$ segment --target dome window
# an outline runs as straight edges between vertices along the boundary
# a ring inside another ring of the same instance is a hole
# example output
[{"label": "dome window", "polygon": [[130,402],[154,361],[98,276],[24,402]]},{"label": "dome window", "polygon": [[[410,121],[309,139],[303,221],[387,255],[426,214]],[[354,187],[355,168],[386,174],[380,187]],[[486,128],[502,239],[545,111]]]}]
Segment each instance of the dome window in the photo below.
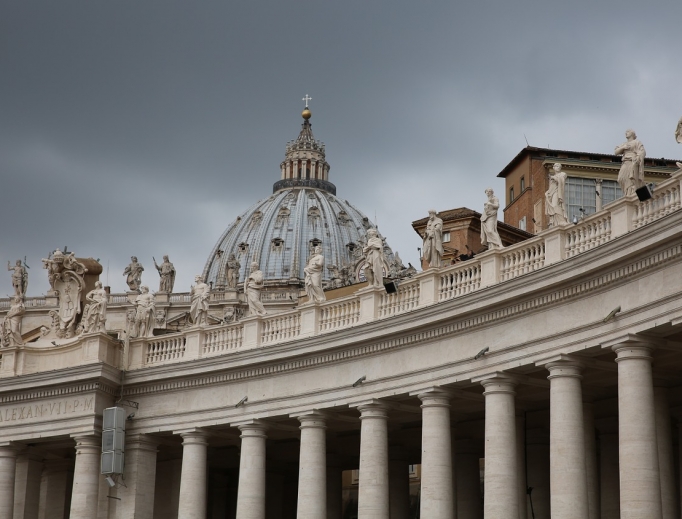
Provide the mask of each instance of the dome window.
[{"label": "dome window", "polygon": [[290,210],[286,207],[281,207],[279,210],[275,224],[276,227],[282,227],[287,221],[290,215]]},{"label": "dome window", "polygon": [[240,254],[244,254],[248,252],[249,248],[249,244],[243,242],[238,245],[238,249]]},{"label": "dome window", "polygon": [[255,211],[252,216],[251,222],[253,225],[257,225],[261,222],[263,215],[261,211]]},{"label": "dome window", "polygon": [[338,214],[338,221],[343,225],[345,225],[351,221],[351,220],[348,214],[344,211],[340,211]]},{"label": "dome window", "polygon": [[280,238],[273,238],[271,242],[272,248],[272,250],[276,252],[281,251],[284,249],[284,240]]}]

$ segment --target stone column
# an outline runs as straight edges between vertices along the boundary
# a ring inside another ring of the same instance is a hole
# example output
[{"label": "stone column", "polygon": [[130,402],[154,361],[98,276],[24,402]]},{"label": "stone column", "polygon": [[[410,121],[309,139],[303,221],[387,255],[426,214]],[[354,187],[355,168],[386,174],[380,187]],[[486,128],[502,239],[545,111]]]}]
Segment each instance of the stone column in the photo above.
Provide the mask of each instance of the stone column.
[{"label": "stone column", "polygon": [[14,519],[38,519],[41,477],[43,466],[42,457],[28,450],[18,454],[16,468],[14,506]]},{"label": "stone column", "polygon": [[239,480],[236,518],[241,519],[265,519],[266,505],[266,437],[267,424],[257,420],[237,425],[241,432],[241,453],[239,469]]},{"label": "stone column", "polygon": [[327,517],[326,500],[326,419],[320,412],[312,412],[308,414],[298,416],[301,432],[297,515],[297,519],[314,519]]},{"label": "stone column", "polygon": [[600,490],[596,443],[596,434],[594,418],[593,405],[591,402],[583,402],[583,408],[585,439],[585,457],[588,501],[589,519],[600,519]]},{"label": "stone column", "polygon": [[358,504],[358,519],[389,519],[389,490],[388,467],[388,439],[387,422],[388,416],[386,406],[378,401],[373,401],[358,406],[361,416],[361,431]]},{"label": "stone column", "polygon": [[636,340],[628,340],[612,347],[617,355],[618,373],[619,464],[620,472],[620,507],[621,519],[662,519],[661,493],[655,420],[652,372],[652,346]]},{"label": "stone column", "polygon": [[507,519],[518,516],[518,482],[515,404],[515,381],[501,373],[480,381],[484,387],[485,405],[485,436],[484,519]]},{"label": "stone column", "polygon": [[17,450],[12,446],[7,443],[2,444],[4,445],[0,445],[0,519],[12,519],[14,511],[15,477],[17,456]]},{"label": "stone column", "polygon": [[208,444],[206,431],[194,430],[186,432],[181,432],[183,451],[178,510],[178,518],[189,519],[205,519],[207,502],[207,450]]},{"label": "stone column", "polygon": [[601,519],[620,519],[619,476],[618,451],[618,434],[611,434],[603,433],[599,435],[600,453],[600,483],[601,495],[600,503]]},{"label": "stone column", "polygon": [[45,460],[41,480],[38,519],[64,519],[67,511],[67,503],[66,503],[68,484],[70,477],[70,473],[73,469],[73,461],[69,459],[60,459],[56,460]]},{"label": "stone column", "polygon": [[456,445],[456,459],[455,472],[457,493],[456,506],[456,515],[457,519],[483,519],[483,513],[481,497],[479,454],[474,441],[469,439],[465,440],[457,440]]},{"label": "stone column", "polygon": [[101,443],[101,436],[97,435],[74,436],[76,453],[71,502],[70,519],[96,519],[98,508],[98,499],[100,471]]},{"label": "stone column", "polygon": [[410,493],[409,462],[404,452],[404,447],[401,445],[389,445],[389,514],[391,519],[410,519]]},{"label": "stone column", "polygon": [[585,426],[583,412],[581,381],[581,368],[578,363],[567,358],[545,365],[551,374],[547,377],[550,381],[550,476],[551,514],[553,519],[581,519],[589,516],[589,510],[587,490],[587,478],[585,458]]},{"label": "stone column", "polygon": [[117,515],[124,518],[147,519],[154,519],[154,509],[156,474],[157,442],[148,436],[141,433],[127,436],[125,446],[125,470],[124,474],[126,487],[122,486],[117,489],[117,495],[120,499],[117,503]]},{"label": "stone column", "polygon": [[417,394],[422,402],[422,451],[420,507],[420,517],[432,519],[452,519],[454,514],[452,454],[450,420],[450,396],[444,391],[436,389]]},{"label": "stone column", "polygon": [[674,466],[673,461],[674,455],[673,453],[671,423],[669,406],[667,394],[667,389],[663,387],[654,388],[656,430],[661,492],[662,514],[663,519],[679,519],[680,515],[678,505]]}]

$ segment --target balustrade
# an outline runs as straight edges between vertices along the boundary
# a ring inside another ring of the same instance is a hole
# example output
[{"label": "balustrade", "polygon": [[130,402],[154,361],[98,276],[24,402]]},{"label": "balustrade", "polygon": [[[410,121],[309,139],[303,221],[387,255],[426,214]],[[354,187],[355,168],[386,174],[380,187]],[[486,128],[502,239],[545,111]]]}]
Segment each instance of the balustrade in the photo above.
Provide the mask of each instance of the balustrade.
[{"label": "balustrade", "polygon": [[227,352],[241,348],[243,341],[243,324],[235,324],[227,327],[223,327],[215,329],[206,330],[203,337],[202,352],[206,354]]},{"label": "balustrade", "polygon": [[358,323],[360,316],[360,302],[354,295],[353,298],[339,301],[334,301],[321,306],[320,313],[320,332],[334,330],[351,326]]},{"label": "balustrade", "polygon": [[145,364],[150,365],[183,358],[185,353],[186,340],[185,336],[180,335],[171,337],[155,339],[149,341],[146,346],[146,355]]},{"label": "balustrade", "polygon": [[502,263],[500,275],[500,280],[503,281],[509,280],[536,270],[544,266],[545,256],[545,249],[544,240],[535,239],[532,243],[525,242],[509,249],[512,249],[502,255]]},{"label": "balustrade", "polygon": [[575,226],[567,229],[565,245],[566,249],[566,258],[570,258],[578,254],[592,249],[610,240],[611,238],[611,217],[610,213],[605,214],[600,213],[591,216]]},{"label": "balustrade", "polygon": [[300,335],[301,322],[300,313],[298,310],[293,313],[279,314],[264,320],[262,330],[261,340],[263,344],[286,340],[294,338]]},{"label": "balustrade", "polygon": [[379,307],[379,317],[385,317],[398,314],[411,310],[418,306],[420,293],[420,285],[419,280],[411,280],[403,284],[399,284],[397,292],[392,294],[387,293],[382,295]]},{"label": "balustrade", "polygon": [[651,199],[640,203],[636,205],[633,218],[633,228],[635,229],[663,217],[672,212],[680,208],[680,193],[678,183],[667,187],[657,187]]},{"label": "balustrade", "polygon": [[481,280],[481,270],[479,261],[470,260],[466,262],[444,270],[440,275],[439,301],[448,300],[459,296],[464,295],[479,289]]}]

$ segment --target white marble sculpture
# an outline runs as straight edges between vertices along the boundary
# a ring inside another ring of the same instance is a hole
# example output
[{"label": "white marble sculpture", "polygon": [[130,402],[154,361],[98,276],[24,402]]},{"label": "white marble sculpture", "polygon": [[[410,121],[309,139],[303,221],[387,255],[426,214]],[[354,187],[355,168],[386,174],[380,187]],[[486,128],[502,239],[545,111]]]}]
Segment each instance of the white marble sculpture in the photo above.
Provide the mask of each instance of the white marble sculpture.
[{"label": "white marble sculpture", "polygon": [[240,263],[232,252],[228,257],[226,268],[226,279],[227,287],[231,289],[236,289],[238,281],[239,275],[239,271],[241,267]]},{"label": "white marble sculpture", "polygon": [[644,184],[644,160],[646,153],[644,146],[637,138],[636,134],[632,129],[628,129],[625,133],[627,141],[615,148],[615,155],[622,155],[622,163],[617,180],[620,186],[624,196],[634,195],[636,190]]},{"label": "white marble sculpture", "polygon": [[210,288],[209,285],[204,282],[201,275],[197,275],[195,278],[195,285],[192,286],[190,290],[191,301],[190,312],[190,323],[194,326],[206,325],[209,307]]},{"label": "white marble sculpture", "polygon": [[324,267],[324,258],[322,255],[322,246],[316,246],[313,253],[304,269],[305,277],[305,291],[308,297],[308,300],[312,302],[320,302],[326,300],[326,297],[322,288],[322,275]]},{"label": "white marble sculpture", "polygon": [[173,264],[169,260],[169,256],[164,254],[162,264],[158,265],[154,257],[153,258],[154,265],[160,276],[160,285],[159,292],[166,293],[172,293],[176,275],[176,271]]},{"label": "white marble sculpture", "polygon": [[94,289],[87,293],[86,298],[86,304],[84,308],[79,330],[82,333],[89,333],[104,332],[105,328],[108,299],[108,295],[104,289],[101,281],[96,281]]},{"label": "white marble sculpture", "polygon": [[8,347],[23,345],[22,333],[21,331],[23,315],[25,314],[25,308],[22,297],[16,296],[12,299],[11,306],[0,327],[0,340],[2,347]]},{"label": "white marble sculpture", "polygon": [[423,257],[428,263],[430,268],[437,268],[441,266],[441,262],[444,252],[442,240],[443,228],[443,223],[442,219],[438,217],[436,211],[432,209],[429,212],[429,218],[423,239]]},{"label": "white marble sculpture", "polygon": [[266,314],[265,309],[260,299],[261,297],[261,292],[264,285],[264,276],[257,262],[252,262],[250,267],[251,271],[249,276],[244,283],[244,288],[248,305],[249,307],[250,315],[258,315],[262,316]]},{"label": "white marble sculpture", "polygon": [[562,165],[556,162],[553,167],[553,171],[549,173],[549,188],[545,194],[545,211],[549,218],[549,225],[553,227],[568,224],[568,218],[565,201],[565,193],[566,173],[562,171]]},{"label": "white marble sculpture", "polygon": [[52,330],[58,338],[69,338],[75,336],[75,322],[81,311],[81,294],[85,286],[84,276],[87,271],[83,263],[78,262],[73,252],[65,254],[58,249],[48,258],[42,260],[44,268],[48,270],[48,277],[52,289],[52,293],[57,295],[59,299],[59,309],[48,312],[52,319]]},{"label": "white marble sculpture", "polygon": [[364,270],[365,276],[370,286],[379,287],[383,287],[383,279],[384,249],[382,239],[378,236],[378,232],[374,228],[370,228],[366,233],[366,243],[363,248],[363,252],[365,259],[365,266]]},{"label": "white marble sculpture", "polygon": [[481,218],[481,242],[483,246],[487,246],[489,250],[504,248],[497,230],[497,214],[499,206],[499,200],[494,195],[493,188],[487,188],[485,192],[488,198],[484,205],[484,209]]},{"label": "white marble sculpture", "polygon": [[682,116],[678,121],[675,133],[676,141],[681,144],[682,144]]},{"label": "white marble sculpture", "polygon": [[22,264],[22,260],[16,260],[15,266],[12,266],[8,260],[7,270],[12,272],[11,278],[15,296],[24,297],[26,293],[28,280],[28,274],[26,268]]},{"label": "white marble sculpture", "polygon": [[126,282],[131,292],[136,292],[140,290],[141,278],[142,273],[144,270],[143,266],[139,263],[137,257],[133,256],[131,258],[131,263],[124,269],[123,275],[126,276]]},{"label": "white marble sculpture", "polygon": [[133,303],[135,306],[135,314],[133,324],[132,337],[147,337],[152,336],[154,326],[155,314],[155,299],[153,294],[149,293],[149,288],[146,286],[140,286],[140,293]]}]

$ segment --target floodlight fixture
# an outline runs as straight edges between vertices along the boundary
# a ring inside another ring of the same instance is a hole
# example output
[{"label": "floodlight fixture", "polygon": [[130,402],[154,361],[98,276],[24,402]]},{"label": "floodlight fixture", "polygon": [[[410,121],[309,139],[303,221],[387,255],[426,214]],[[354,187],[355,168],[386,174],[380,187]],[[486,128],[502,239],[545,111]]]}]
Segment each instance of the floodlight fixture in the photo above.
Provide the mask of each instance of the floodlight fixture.
[{"label": "floodlight fixture", "polygon": [[477,360],[483,356],[489,351],[489,347],[487,346],[484,348],[475,355],[474,360]]},{"label": "floodlight fixture", "polygon": [[248,400],[248,396],[244,396],[235,406],[235,408],[238,408],[244,405]]},{"label": "floodlight fixture", "polygon": [[609,313],[603,320],[604,324],[605,323],[609,321],[615,317],[617,313],[619,313],[621,310],[621,306],[618,306]]},{"label": "floodlight fixture", "polygon": [[361,384],[366,380],[366,376],[363,375],[363,376],[359,378],[356,382],[353,383],[352,387],[357,387]]}]

